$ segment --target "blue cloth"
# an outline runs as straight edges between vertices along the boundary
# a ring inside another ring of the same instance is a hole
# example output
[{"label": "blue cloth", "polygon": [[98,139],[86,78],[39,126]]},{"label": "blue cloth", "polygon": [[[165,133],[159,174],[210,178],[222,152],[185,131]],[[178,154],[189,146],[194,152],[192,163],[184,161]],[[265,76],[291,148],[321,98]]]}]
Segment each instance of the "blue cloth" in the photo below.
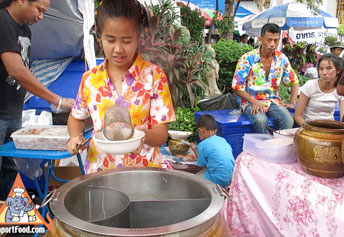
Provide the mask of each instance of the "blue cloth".
[{"label": "blue cloth", "polygon": [[207,138],[200,142],[197,147],[198,153],[198,160],[197,165],[202,167],[206,165],[205,178],[213,182],[213,183],[221,185],[222,187],[226,187],[230,184],[235,163],[230,144],[223,138],[216,135]]},{"label": "blue cloth", "polygon": [[274,127],[278,130],[284,129],[288,129],[293,127],[294,122],[293,118],[289,112],[285,107],[276,105],[275,103],[271,103],[271,104],[267,112],[268,113],[263,113],[251,114],[251,110],[252,108],[250,104],[245,108],[244,114],[252,123],[253,128],[256,133],[267,133],[266,124],[267,126],[268,122],[267,115],[273,118],[276,124]]},{"label": "blue cloth", "polygon": [[[59,78],[59,77],[64,71],[68,65],[72,62],[73,58],[74,57],[67,57],[69,58],[56,59],[52,59],[34,60],[31,65],[31,68],[30,68],[32,72],[40,82],[42,84],[46,87],[49,87],[53,82]],[[25,103],[33,96],[31,93],[27,92],[27,93],[25,97]]]}]

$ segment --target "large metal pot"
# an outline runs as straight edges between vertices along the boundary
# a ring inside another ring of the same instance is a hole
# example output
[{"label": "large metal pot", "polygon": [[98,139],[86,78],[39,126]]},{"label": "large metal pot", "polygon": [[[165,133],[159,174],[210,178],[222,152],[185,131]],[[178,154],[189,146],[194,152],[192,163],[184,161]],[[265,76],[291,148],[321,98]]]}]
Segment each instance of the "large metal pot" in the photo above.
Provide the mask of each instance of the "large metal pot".
[{"label": "large metal pot", "polygon": [[342,146],[342,141],[344,137],[344,123],[330,120],[313,120],[304,122],[303,127],[298,130],[295,135],[294,141],[299,158],[306,172],[315,176],[326,178],[338,178],[344,176],[344,168]]},{"label": "large metal pot", "polygon": [[[180,236],[230,236],[228,226],[220,212],[224,203],[224,198],[215,185],[205,179],[195,175],[180,171],[151,168],[125,168],[105,171],[91,174],[74,179],[57,189],[50,202],[50,208],[55,216],[54,223],[54,231],[47,234],[49,236],[175,236],[176,233]],[[96,187],[107,190],[109,194],[114,190],[123,193],[129,197],[129,225],[112,219],[116,217],[111,214],[116,212],[123,215],[127,221],[126,208],[120,211],[125,205],[115,209],[113,203],[119,202],[115,196],[111,199],[99,198],[103,194],[98,194],[98,198],[91,198],[87,191]],[[89,213],[93,206],[98,204],[98,208],[107,211],[108,207],[112,207],[112,211],[108,211],[101,222],[95,223],[89,220],[95,219]],[[107,216],[112,220],[107,221]],[[98,203],[102,203],[99,207]]]}]

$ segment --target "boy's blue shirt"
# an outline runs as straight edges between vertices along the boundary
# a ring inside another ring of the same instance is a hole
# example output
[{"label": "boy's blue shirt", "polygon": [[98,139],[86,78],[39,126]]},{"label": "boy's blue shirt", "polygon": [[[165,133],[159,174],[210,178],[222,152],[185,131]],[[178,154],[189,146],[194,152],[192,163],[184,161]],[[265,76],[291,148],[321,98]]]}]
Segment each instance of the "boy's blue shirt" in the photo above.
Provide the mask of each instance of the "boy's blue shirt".
[{"label": "boy's blue shirt", "polygon": [[229,143],[223,138],[216,135],[207,138],[200,142],[197,147],[198,153],[198,158],[197,165],[202,167],[206,166],[205,178],[213,182],[222,186],[222,187],[226,187],[230,184],[232,177],[233,170],[235,161],[232,153],[232,149]]}]

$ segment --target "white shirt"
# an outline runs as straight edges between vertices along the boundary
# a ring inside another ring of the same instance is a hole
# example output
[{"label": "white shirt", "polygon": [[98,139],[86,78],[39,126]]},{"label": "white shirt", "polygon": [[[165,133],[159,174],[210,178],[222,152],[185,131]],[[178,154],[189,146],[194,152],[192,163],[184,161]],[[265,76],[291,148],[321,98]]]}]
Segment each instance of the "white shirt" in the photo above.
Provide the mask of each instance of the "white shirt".
[{"label": "white shirt", "polygon": [[308,103],[305,108],[303,115],[303,120],[325,119],[334,120],[334,112],[337,102],[344,99],[344,97],[338,95],[336,89],[331,92],[327,93],[321,92],[318,81],[320,79],[315,79],[311,80],[308,80],[299,90],[306,95],[309,99]]}]

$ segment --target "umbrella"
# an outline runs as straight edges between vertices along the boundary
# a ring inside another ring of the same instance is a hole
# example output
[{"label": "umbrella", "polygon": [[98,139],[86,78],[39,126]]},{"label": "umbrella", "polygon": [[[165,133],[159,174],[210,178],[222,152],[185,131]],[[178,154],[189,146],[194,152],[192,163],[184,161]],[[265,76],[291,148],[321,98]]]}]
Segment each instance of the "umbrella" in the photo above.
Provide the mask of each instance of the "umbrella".
[{"label": "umbrella", "polygon": [[[236,13],[235,17],[242,18],[243,18],[249,15],[253,15],[254,13],[251,11],[245,8],[239,4],[238,9]],[[234,3],[233,10],[233,14],[234,12],[235,7],[236,9],[237,3]]]},{"label": "umbrella", "polygon": [[206,20],[205,24],[206,26],[210,26],[212,23],[212,17],[208,15],[208,14],[205,10],[194,4],[190,2],[180,1],[179,1],[176,3],[180,6],[188,6],[191,10],[195,11],[195,10],[200,12],[201,13],[201,17],[204,17]]},{"label": "umbrella", "polygon": [[[213,19],[216,13],[216,11],[212,9],[205,8],[203,9],[211,18],[212,19]],[[217,12],[217,20],[218,20],[222,21],[223,19],[223,17],[221,13]]]},{"label": "umbrella", "polygon": [[268,9],[262,12],[257,14],[253,17],[247,22],[243,24],[243,30],[249,33],[254,35],[258,35],[261,27],[267,23],[274,23],[280,26],[282,30],[286,30],[292,27],[295,29],[299,28],[303,29],[316,28],[336,28],[338,25],[338,19],[334,17],[330,14],[320,10],[320,13],[315,12],[308,8],[305,4],[291,2],[285,4],[279,5]]}]

